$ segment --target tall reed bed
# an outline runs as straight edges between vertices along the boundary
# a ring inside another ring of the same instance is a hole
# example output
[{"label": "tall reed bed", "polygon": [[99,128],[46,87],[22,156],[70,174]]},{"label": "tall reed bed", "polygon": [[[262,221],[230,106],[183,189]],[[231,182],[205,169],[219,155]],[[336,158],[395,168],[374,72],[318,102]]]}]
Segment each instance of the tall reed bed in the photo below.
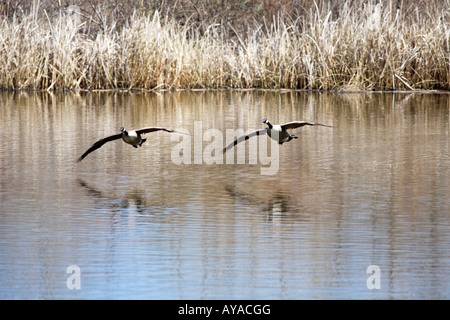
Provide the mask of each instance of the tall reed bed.
[{"label": "tall reed bed", "polygon": [[83,89],[140,88],[144,89],[193,88],[273,88],[339,90],[381,90],[450,89],[450,10],[436,10],[425,6],[405,15],[389,2],[369,2],[358,8],[346,1],[337,12],[329,10],[324,6],[311,8],[308,13],[294,20],[277,16],[252,30],[245,36],[225,32],[223,26],[216,23],[201,29],[190,23],[180,24],[157,13],[151,16],[134,14],[122,28],[116,28],[113,22],[92,36],[83,31],[83,23],[76,16],[63,13],[50,17],[45,12],[43,19],[37,7],[24,17],[0,20],[0,89]]}]

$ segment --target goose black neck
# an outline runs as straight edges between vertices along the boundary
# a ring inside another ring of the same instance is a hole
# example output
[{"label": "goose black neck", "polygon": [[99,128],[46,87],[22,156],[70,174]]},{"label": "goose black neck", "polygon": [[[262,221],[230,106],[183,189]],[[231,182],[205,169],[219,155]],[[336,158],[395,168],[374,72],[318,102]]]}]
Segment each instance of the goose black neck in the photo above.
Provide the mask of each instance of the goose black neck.
[{"label": "goose black neck", "polygon": [[272,129],[273,125],[268,121],[266,121],[267,126],[268,124],[269,129]]}]

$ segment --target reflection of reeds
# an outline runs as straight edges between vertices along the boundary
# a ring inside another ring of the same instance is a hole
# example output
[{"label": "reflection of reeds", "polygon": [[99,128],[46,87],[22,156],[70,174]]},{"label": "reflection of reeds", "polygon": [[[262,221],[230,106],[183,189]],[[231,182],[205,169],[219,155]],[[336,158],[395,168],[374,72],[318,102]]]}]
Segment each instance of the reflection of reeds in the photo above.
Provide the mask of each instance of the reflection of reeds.
[{"label": "reflection of reeds", "polygon": [[182,25],[170,20],[160,18],[158,12],[151,16],[134,15],[122,28],[105,27],[92,38],[80,31],[84,25],[72,17],[63,13],[56,17],[38,18],[37,9],[20,19],[0,19],[0,88],[38,89],[177,88],[290,88],[336,90],[375,90],[450,89],[450,12],[423,8],[418,9],[415,16],[401,14],[393,6],[370,2],[359,9],[345,2],[337,13],[317,8],[294,21],[277,16],[272,23],[263,24],[246,37],[226,35],[220,25],[213,24],[204,29],[188,23]]}]

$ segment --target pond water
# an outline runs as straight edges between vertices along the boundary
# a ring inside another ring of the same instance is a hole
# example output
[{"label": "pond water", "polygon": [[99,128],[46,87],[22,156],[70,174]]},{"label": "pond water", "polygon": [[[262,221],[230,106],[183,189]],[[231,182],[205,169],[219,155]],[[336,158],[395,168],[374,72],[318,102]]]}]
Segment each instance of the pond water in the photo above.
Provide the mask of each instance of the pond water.
[{"label": "pond water", "polygon": [[[450,299],[450,184],[449,133],[450,95],[429,93],[335,93],[276,91],[181,92],[15,93],[0,93],[0,299]],[[307,120],[328,124],[334,127],[307,126],[290,131],[299,137],[276,150],[268,143],[272,164],[255,155],[253,139],[262,144],[271,141],[265,135],[242,142],[244,159],[218,153],[230,140],[226,133],[265,128],[262,119],[266,117],[274,123]],[[179,130],[190,135],[163,132],[149,133],[142,147],[135,149],[119,140],[109,142],[77,164],[76,159],[98,139],[117,133],[122,125],[131,129],[149,126],[161,126]],[[272,171],[263,175],[263,170],[273,165]]]}]

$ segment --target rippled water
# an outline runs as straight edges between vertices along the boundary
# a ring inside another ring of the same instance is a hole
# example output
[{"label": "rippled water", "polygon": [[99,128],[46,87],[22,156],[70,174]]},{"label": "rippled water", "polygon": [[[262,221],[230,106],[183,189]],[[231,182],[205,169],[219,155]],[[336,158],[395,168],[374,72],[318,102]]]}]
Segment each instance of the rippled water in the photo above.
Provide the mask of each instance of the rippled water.
[{"label": "rippled water", "polygon": [[[449,125],[450,103],[449,94],[384,94],[241,91],[146,93],[0,93],[0,298],[7,299],[406,299],[450,299],[450,192]],[[227,130],[265,128],[261,121],[265,117],[277,124],[299,119],[331,124],[334,128],[308,127],[292,130],[299,138],[281,146],[276,174],[262,175],[260,170],[268,164],[249,163],[253,151],[246,149],[245,164],[227,162],[208,164],[204,161],[207,156],[215,156],[208,147],[215,143],[223,147]],[[164,132],[147,134],[147,143],[137,150],[119,141],[109,142],[76,165],[75,160],[96,140],[117,132],[123,124],[126,128],[165,126],[190,133],[190,148],[174,153],[184,138]],[[174,164],[174,155],[185,156],[192,163]],[[223,133],[223,141],[216,135],[210,140],[206,132]],[[367,267],[379,266],[379,272],[367,273]],[[79,266],[79,273],[70,273],[69,266]],[[69,284],[80,284],[81,288],[68,289]],[[379,284],[379,288],[369,289],[370,285]]]}]

